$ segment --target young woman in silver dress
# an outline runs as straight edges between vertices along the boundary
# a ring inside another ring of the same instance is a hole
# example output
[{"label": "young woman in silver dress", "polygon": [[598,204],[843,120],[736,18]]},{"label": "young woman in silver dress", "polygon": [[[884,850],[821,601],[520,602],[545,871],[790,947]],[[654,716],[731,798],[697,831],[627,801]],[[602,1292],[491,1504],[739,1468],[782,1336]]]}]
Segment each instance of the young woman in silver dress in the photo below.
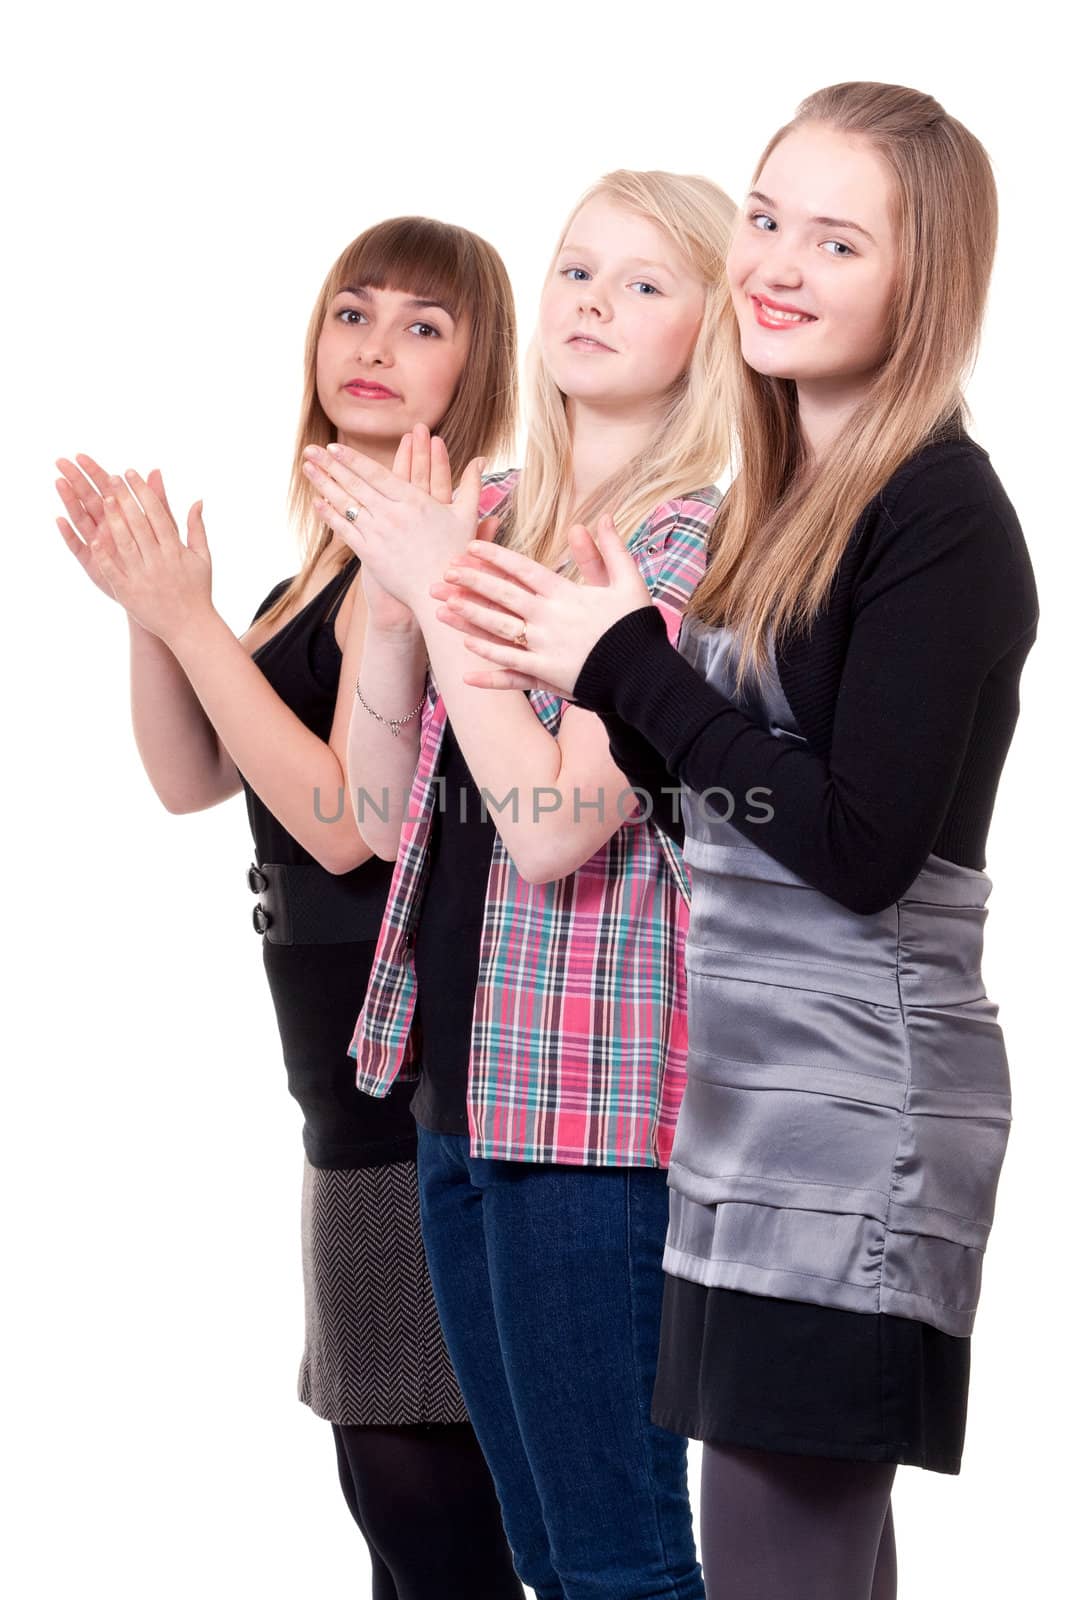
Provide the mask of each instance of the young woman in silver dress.
[{"label": "young woman in silver dress", "polygon": [[890,1495],[897,1463],[956,1474],[964,1441],[971,1334],[1010,1117],[1008,1056],[980,971],[986,900],[985,846],[998,782],[1017,718],[1019,676],[1038,627],[1038,595],[1021,527],[985,451],[968,436],[962,384],[979,337],[996,237],[996,189],[983,146],[931,97],[900,86],[845,82],[810,96],[764,150],[728,253],[730,389],[737,410],[740,468],[716,521],[710,562],[675,645],[611,530],[573,532],[578,563],[603,581],[583,588],[497,547],[471,547],[490,575],[459,570],[442,617],[477,632],[471,648],[491,664],[465,681],[515,691],[546,681],[605,718],[614,758],[683,839],[694,890],[686,945],[690,1063],[670,1164],[671,1210],[653,1421],[704,1440],[702,1551],[708,1592],[727,1600],[891,1600],[897,1589]]}]

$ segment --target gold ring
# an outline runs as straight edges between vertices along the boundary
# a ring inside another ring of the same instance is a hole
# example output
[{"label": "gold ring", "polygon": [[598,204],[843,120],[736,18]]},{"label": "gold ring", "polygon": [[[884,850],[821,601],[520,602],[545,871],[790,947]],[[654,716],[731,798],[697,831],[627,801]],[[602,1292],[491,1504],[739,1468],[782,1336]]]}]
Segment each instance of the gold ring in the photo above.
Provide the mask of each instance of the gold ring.
[{"label": "gold ring", "polygon": [[527,648],[527,638],[526,627],[522,626],[519,634],[514,638],[512,642],[514,646],[522,648]]}]

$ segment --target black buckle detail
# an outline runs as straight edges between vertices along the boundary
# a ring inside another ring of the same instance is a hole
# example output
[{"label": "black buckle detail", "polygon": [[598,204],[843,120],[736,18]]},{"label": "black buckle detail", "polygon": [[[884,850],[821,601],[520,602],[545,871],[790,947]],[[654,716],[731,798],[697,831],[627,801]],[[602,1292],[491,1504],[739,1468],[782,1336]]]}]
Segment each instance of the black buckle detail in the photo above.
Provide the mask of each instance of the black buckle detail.
[{"label": "black buckle detail", "polygon": [[252,863],[247,870],[247,883],[251,892],[258,894],[266,890],[270,881],[256,864]]},{"label": "black buckle detail", "polygon": [[261,934],[265,933],[268,927],[272,925],[273,917],[259,901],[253,908],[252,920],[255,931]]}]

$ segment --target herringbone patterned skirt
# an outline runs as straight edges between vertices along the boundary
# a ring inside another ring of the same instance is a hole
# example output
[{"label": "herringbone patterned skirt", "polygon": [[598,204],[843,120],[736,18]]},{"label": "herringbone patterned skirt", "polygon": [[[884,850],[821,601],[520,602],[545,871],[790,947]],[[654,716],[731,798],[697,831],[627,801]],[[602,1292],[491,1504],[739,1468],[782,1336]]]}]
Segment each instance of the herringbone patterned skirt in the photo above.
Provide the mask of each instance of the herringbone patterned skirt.
[{"label": "herringbone patterned skirt", "polygon": [[440,1326],[422,1244],[415,1162],[407,1161],[353,1170],[317,1169],[305,1160],[302,1196],[302,1241],[306,1335],[298,1395],[319,1417],[341,1424],[455,1423],[468,1420]]}]

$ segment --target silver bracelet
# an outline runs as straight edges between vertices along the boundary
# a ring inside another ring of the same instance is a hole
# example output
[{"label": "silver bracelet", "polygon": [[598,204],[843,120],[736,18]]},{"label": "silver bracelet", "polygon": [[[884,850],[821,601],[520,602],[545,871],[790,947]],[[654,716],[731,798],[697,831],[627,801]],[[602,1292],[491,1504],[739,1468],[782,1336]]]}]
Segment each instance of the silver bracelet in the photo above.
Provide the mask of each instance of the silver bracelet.
[{"label": "silver bracelet", "polygon": [[394,738],[398,738],[400,728],[414,718],[422,709],[427,697],[426,687],[424,693],[416,707],[404,717],[397,719],[387,719],[372,708],[361,695],[358,677],[356,683],[356,696],[360,703],[368,713],[381,723],[389,728]]}]

